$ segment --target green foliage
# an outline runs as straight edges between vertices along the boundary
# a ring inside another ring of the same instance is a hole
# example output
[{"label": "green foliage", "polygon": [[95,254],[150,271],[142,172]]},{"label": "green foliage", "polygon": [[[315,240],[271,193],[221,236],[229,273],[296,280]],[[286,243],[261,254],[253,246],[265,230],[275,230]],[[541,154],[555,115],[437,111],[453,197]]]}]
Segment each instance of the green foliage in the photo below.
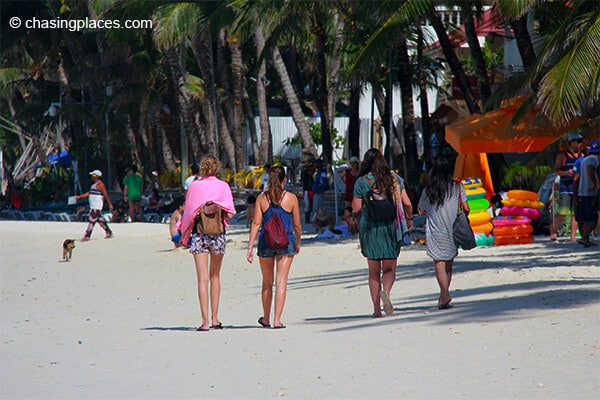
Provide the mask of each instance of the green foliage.
[{"label": "green foliage", "polygon": [[[316,145],[322,144],[322,132],[320,123],[309,123],[309,128],[313,139]],[[335,128],[333,128],[331,133],[332,141],[333,148],[338,149],[343,148],[345,142],[344,138],[338,135],[339,131]],[[286,145],[291,146],[300,147],[302,144],[301,136],[297,135],[295,137],[286,139],[282,143]]]},{"label": "green foliage", "polygon": [[[488,73],[491,73],[492,68],[503,64],[504,62],[504,46],[500,46],[494,53],[486,41],[482,50],[483,56]],[[459,58],[467,75],[474,75],[475,72],[471,55],[465,55]]]},{"label": "green foliage", "polygon": [[55,166],[50,170],[42,168],[41,172],[34,179],[27,184],[23,191],[25,196],[28,200],[29,205],[36,206],[48,203],[55,203],[66,202],[66,197],[72,194],[72,190],[71,183],[73,182],[74,174],[73,170]]},{"label": "green foliage", "polygon": [[274,155],[273,158],[273,166],[287,166],[287,162],[283,159],[281,155]]},{"label": "green foliage", "polygon": [[503,169],[503,175],[504,177],[502,183],[505,189],[519,189],[537,192],[547,175],[552,172],[552,168],[545,165],[532,167],[517,162],[508,166]]},{"label": "green foliage", "polygon": [[159,174],[158,179],[159,183],[162,188],[176,188],[180,186],[180,175],[178,171],[174,170],[170,170]]}]

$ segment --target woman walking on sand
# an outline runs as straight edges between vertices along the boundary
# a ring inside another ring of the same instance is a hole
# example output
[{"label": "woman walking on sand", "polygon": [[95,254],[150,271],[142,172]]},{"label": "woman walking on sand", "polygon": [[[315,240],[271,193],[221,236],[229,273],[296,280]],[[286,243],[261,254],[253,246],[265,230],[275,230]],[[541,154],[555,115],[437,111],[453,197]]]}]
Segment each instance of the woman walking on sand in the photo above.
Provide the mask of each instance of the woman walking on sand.
[{"label": "woman walking on sand", "polygon": [[355,213],[361,211],[359,234],[361,252],[367,260],[369,271],[369,288],[374,310],[373,318],[381,317],[381,302],[386,314],[392,314],[394,310],[390,297],[390,292],[395,281],[397,260],[400,251],[401,243],[397,238],[396,230],[393,218],[383,221],[373,220],[365,208],[371,191],[386,196],[393,196],[395,202],[401,198],[400,190],[395,177],[391,172],[382,154],[376,149],[370,149],[365,153],[359,177],[356,182],[353,195],[352,208]]},{"label": "woman walking on sand", "polygon": [[113,238],[113,234],[102,214],[102,211],[105,199],[111,211],[114,209],[105,185],[100,178],[103,173],[97,169],[89,173],[92,180],[92,184],[89,191],[80,195],[76,195],[75,198],[77,200],[88,197],[90,210],[87,228],[81,241],[89,241],[95,224],[98,223],[105,232],[105,239]]},{"label": "woman walking on sand", "polygon": [[[286,179],[285,170],[279,166],[271,167],[268,180],[268,190],[260,194],[256,200],[255,212],[250,231],[247,259],[249,263],[253,263],[253,246],[258,236],[257,250],[262,276],[262,289],[261,296],[262,300],[263,314],[258,320],[259,325],[266,328],[271,327],[270,317],[274,282],[276,287],[273,329],[286,328],[281,319],[286,297],[287,283],[290,268],[294,257],[300,250],[301,227],[299,206],[297,197],[293,194],[284,190]],[[273,250],[268,247],[265,237],[265,224],[271,219],[274,214],[278,215],[282,222],[288,237],[289,242],[286,248],[279,250]]]},{"label": "woman walking on sand", "polygon": [[[197,274],[198,294],[201,312],[202,322],[197,330],[203,332],[211,329],[223,329],[218,317],[220,290],[220,271],[226,247],[226,241],[225,228],[228,224],[227,219],[232,217],[235,213],[232,193],[229,184],[215,177],[222,164],[214,155],[208,155],[203,160],[200,167],[201,178],[192,181],[187,192],[184,211],[181,226],[181,238],[180,245],[185,246],[190,245],[190,253],[193,255]],[[210,324],[208,315],[209,295],[210,293],[211,319]]]},{"label": "woman walking on sand", "polygon": [[433,259],[438,284],[440,288],[440,295],[438,301],[438,309],[445,309],[453,308],[451,304],[452,299],[449,290],[452,274],[454,259],[458,255],[458,250],[453,238],[453,225],[459,209],[459,202],[467,216],[469,212],[465,188],[461,183],[452,181],[452,171],[446,158],[441,155],[433,160],[432,167],[428,175],[428,181],[421,195],[418,207],[420,215],[427,215],[426,230],[426,241],[427,255]]}]

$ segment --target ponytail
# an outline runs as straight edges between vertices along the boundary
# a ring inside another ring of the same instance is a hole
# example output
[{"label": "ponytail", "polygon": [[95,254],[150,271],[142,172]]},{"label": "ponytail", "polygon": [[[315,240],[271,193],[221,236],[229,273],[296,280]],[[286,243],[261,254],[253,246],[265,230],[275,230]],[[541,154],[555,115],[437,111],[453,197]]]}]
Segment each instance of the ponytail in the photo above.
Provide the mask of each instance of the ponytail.
[{"label": "ponytail", "polygon": [[285,178],[285,171],[283,167],[279,166],[274,166],[276,167],[272,167],[269,173],[268,184],[268,188],[267,192],[270,199],[273,203],[277,204],[280,202],[283,192],[282,183]]}]

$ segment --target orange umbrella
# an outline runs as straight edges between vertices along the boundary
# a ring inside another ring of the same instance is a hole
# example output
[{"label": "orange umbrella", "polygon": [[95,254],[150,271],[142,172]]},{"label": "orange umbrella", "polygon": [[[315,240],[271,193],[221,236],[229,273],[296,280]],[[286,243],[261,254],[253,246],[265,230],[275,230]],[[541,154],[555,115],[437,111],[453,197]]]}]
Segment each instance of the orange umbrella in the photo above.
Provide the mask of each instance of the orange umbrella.
[{"label": "orange umbrella", "polygon": [[453,178],[458,179],[458,178],[462,179],[472,177],[477,177],[482,179],[484,189],[486,190],[486,198],[490,201],[491,196],[495,194],[487,157],[486,153],[470,153],[468,154],[459,154],[456,160],[454,169]]},{"label": "orange umbrella", "polygon": [[565,126],[556,126],[548,119],[539,115],[539,109],[530,109],[513,125],[512,119],[526,97],[521,96],[503,102],[502,107],[484,114],[475,114],[467,118],[446,126],[446,140],[458,153],[494,153],[517,152],[532,152],[541,151],[565,133],[583,124],[585,120],[578,118]]}]

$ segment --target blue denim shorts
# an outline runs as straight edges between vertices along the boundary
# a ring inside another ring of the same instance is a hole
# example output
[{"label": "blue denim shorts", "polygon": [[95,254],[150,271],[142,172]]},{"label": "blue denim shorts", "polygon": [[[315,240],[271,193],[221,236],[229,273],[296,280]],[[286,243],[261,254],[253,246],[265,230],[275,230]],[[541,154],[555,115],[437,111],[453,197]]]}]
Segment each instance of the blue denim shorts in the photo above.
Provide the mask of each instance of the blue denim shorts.
[{"label": "blue denim shorts", "polygon": [[296,253],[295,244],[295,240],[291,240],[286,248],[279,250],[272,250],[266,246],[262,247],[259,242],[259,245],[257,251],[258,256],[262,258],[272,258],[278,255],[295,255]]}]

